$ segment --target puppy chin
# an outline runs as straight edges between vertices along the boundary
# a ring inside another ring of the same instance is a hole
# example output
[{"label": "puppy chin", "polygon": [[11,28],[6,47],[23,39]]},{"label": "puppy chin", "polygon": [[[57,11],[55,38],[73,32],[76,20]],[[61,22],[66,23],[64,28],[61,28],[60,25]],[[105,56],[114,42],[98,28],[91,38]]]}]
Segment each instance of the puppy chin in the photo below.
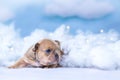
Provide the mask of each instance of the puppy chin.
[{"label": "puppy chin", "polygon": [[41,66],[39,62],[36,62],[32,65],[35,66]]},{"label": "puppy chin", "polygon": [[47,63],[44,62],[42,63],[41,64],[41,65],[46,66],[48,66],[58,64],[58,62],[45,62]]}]

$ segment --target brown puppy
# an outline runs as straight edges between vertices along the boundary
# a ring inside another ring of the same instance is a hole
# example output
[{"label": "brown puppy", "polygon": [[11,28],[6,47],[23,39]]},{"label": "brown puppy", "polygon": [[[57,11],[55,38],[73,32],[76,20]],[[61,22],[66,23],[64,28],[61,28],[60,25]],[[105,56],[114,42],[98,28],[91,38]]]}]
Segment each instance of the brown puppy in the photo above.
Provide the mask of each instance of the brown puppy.
[{"label": "brown puppy", "polygon": [[60,42],[56,40],[55,41],[48,39],[42,39],[44,40],[40,41],[28,49],[28,50],[23,57],[16,62],[16,63],[9,67],[10,68],[20,68],[29,66],[40,67],[45,68],[43,67],[48,68],[58,67],[59,65],[59,61],[60,61],[63,54],[62,50],[60,48]]}]

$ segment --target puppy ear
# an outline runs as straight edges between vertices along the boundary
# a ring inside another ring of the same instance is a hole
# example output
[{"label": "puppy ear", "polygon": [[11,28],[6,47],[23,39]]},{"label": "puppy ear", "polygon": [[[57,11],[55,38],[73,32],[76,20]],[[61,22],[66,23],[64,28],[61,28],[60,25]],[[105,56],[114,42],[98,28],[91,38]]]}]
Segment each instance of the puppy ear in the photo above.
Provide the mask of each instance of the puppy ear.
[{"label": "puppy ear", "polygon": [[60,41],[56,40],[55,41],[60,47]]},{"label": "puppy ear", "polygon": [[36,43],[33,49],[33,50],[35,53],[38,49],[40,45],[39,43]]}]

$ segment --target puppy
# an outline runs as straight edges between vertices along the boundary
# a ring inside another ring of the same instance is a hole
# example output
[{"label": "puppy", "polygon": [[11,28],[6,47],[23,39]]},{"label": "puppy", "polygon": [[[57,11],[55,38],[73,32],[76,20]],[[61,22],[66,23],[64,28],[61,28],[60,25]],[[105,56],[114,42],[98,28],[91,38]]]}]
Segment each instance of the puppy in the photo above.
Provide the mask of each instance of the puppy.
[{"label": "puppy", "polygon": [[60,47],[60,42],[56,40],[44,39],[38,42],[34,45],[30,47],[26,53],[25,53],[23,57],[19,59],[16,63],[11,66],[7,67],[10,68],[19,68],[31,66],[34,67],[49,68],[54,68],[59,66],[59,63],[62,57],[63,53],[63,52]]}]

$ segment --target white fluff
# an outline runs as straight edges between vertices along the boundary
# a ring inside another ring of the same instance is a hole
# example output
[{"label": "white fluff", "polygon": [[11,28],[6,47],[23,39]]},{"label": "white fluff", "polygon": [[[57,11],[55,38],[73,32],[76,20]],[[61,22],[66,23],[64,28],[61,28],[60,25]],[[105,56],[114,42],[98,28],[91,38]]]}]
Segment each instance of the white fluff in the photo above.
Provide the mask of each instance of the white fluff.
[{"label": "white fluff", "polygon": [[62,61],[61,60],[61,65],[71,67],[84,67],[91,68],[110,69],[119,69],[120,67],[120,46],[119,33],[118,33],[114,31],[110,31],[107,33],[101,32],[98,34],[96,34],[85,32],[80,31],[74,35],[69,34],[70,26],[67,26],[63,25],[58,28],[53,32],[47,32],[43,30],[37,29],[28,36],[27,36],[23,38],[20,37],[18,32],[14,29],[14,25],[6,26],[2,24],[0,24],[0,52],[0,66],[7,66],[13,63],[22,56],[23,56],[26,51],[31,45],[44,38],[48,38],[61,41],[61,48],[64,49],[65,54]]}]

